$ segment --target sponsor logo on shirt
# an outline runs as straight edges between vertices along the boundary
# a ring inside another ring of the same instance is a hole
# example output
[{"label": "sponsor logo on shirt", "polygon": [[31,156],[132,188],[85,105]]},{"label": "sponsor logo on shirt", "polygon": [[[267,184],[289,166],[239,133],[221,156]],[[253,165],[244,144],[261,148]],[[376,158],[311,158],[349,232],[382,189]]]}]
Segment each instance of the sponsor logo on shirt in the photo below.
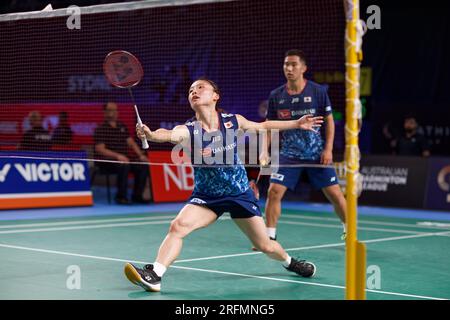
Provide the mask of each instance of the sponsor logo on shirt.
[{"label": "sponsor logo on shirt", "polygon": [[271,176],[271,178],[276,180],[283,181],[285,176],[281,174],[276,173],[272,173]]},{"label": "sponsor logo on shirt", "polygon": [[292,115],[293,117],[296,116],[301,116],[305,115],[310,114],[314,115],[316,113],[316,109],[312,108],[314,109],[312,109],[296,110],[292,111]]},{"label": "sponsor logo on shirt", "polygon": [[279,101],[279,104],[283,104],[285,101],[286,100],[282,99]]},{"label": "sponsor logo on shirt", "polygon": [[290,119],[291,117],[291,111],[288,109],[281,109],[277,111],[278,119]]},{"label": "sponsor logo on shirt", "polygon": [[231,117],[235,114],[228,114],[222,113],[222,117],[224,118]]},{"label": "sponsor logo on shirt", "polygon": [[194,198],[189,201],[192,203],[204,204],[207,202],[203,200],[198,198]]},{"label": "sponsor logo on shirt", "polygon": [[332,182],[336,181],[336,177],[331,177],[330,182]]},{"label": "sponsor logo on shirt", "polygon": [[[34,136],[35,141],[36,140],[49,141],[51,140],[51,136],[47,134],[38,134]],[[123,132],[123,129],[122,130]]]},{"label": "sponsor logo on shirt", "polygon": [[236,144],[234,141],[232,144],[224,145],[226,146],[221,146],[217,148],[213,148],[212,151],[215,154],[222,152],[227,151],[233,150],[236,146]]},{"label": "sponsor logo on shirt", "polygon": [[331,107],[331,106],[327,106],[325,109],[325,111],[329,112],[329,110],[330,112],[332,108]]}]

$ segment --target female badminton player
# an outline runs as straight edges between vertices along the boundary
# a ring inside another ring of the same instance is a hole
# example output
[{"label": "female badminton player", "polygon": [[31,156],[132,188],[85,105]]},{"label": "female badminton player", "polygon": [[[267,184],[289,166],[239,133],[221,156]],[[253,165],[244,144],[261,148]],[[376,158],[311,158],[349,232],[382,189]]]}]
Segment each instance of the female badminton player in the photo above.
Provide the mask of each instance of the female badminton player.
[{"label": "female badminton player", "polygon": [[[294,129],[315,130],[323,122],[322,117],[305,116],[297,120],[287,121],[267,121],[260,123],[250,121],[240,115],[223,113],[216,107],[221,95],[219,89],[214,82],[206,78],[200,78],[191,85],[188,97],[190,105],[195,113],[195,118],[183,125],[176,126],[173,130],[159,129],[153,132],[146,126],[137,125],[137,135],[153,142],[168,142],[190,146],[192,162],[195,156],[201,154],[204,165],[194,166],[194,174],[195,184],[193,192],[187,203],[171,223],[168,233],[160,246],[155,262],[140,268],[127,262],[124,270],[126,277],[133,283],[142,287],[147,291],[160,291],[162,278],[167,269],[181,253],[183,238],[195,230],[206,227],[214,222],[225,212],[229,212],[232,219],[255,247],[271,258],[277,260],[288,270],[305,277],[312,277],[316,271],[315,265],[305,260],[297,260],[289,256],[278,242],[269,239],[257,200],[250,188],[245,169],[237,154],[237,142],[235,137],[232,142],[225,138],[230,130],[243,130],[276,129],[283,130]],[[225,153],[229,155],[231,151],[234,164],[229,166],[217,166],[211,159],[225,158]],[[210,142],[204,137],[211,136]]]}]

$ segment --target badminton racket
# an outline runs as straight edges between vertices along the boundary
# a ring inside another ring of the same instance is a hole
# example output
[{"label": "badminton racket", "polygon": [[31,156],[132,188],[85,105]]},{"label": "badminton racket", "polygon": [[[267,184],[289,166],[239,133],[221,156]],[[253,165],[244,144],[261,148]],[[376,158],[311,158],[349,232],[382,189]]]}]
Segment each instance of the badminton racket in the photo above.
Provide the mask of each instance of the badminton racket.
[{"label": "badminton racket", "polygon": [[[270,170],[270,166],[269,162],[262,162],[260,165],[260,169],[256,180],[255,183],[257,186],[260,180],[261,176],[267,174],[266,170]],[[263,172],[264,170],[264,174]],[[270,172],[269,173],[270,175]]]},{"label": "badminton racket", "polygon": [[[108,82],[115,87],[128,89],[130,95],[133,102],[138,124],[141,128],[143,126],[134,97],[131,88],[137,85],[142,80],[143,74],[143,69],[141,63],[134,55],[129,52],[121,50],[116,50],[108,53],[104,60],[103,69],[105,75]],[[148,143],[145,137],[141,139],[143,149],[148,149],[149,147]]]}]

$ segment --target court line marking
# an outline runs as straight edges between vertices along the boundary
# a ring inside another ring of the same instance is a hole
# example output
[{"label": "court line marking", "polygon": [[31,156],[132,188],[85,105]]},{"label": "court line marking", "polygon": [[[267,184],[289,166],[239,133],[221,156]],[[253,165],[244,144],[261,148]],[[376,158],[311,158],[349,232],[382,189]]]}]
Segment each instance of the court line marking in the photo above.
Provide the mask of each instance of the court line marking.
[{"label": "court line marking", "polygon": [[[115,218],[111,219],[83,220],[71,221],[51,222],[27,224],[0,225],[0,229],[19,228],[31,227],[52,226],[87,224],[110,222],[118,222],[141,221],[163,219],[168,218],[172,219],[176,217],[176,215],[170,214],[160,216],[145,217],[133,218]],[[358,224],[367,224],[391,226],[397,226],[418,229],[436,229],[441,230],[446,228],[440,226],[423,225],[400,223],[392,223],[379,221],[365,220],[358,220]],[[286,214],[282,214],[282,218],[284,217],[299,219],[327,221],[340,222],[339,218],[321,217],[305,215]],[[282,219],[278,222],[284,223]],[[366,227],[358,227],[358,229],[364,228]],[[340,228],[341,224],[339,224]]]},{"label": "court line marking", "polygon": [[[425,229],[444,229],[449,228],[444,226],[447,224],[442,224],[443,226],[437,226],[421,224],[418,223],[423,223],[423,221],[419,221],[415,224],[401,223],[385,222],[373,220],[364,220],[358,219],[358,224],[369,224],[378,225],[406,227],[410,228]],[[300,219],[327,221],[333,221],[340,222],[340,219],[336,218],[326,217],[321,217],[305,215],[285,214],[282,213],[281,217],[286,217]],[[430,223],[431,224],[434,222]]]},{"label": "court line marking", "polygon": [[450,237],[450,231],[446,232],[443,232],[438,235],[439,236]]},{"label": "court line marking", "polygon": [[[259,276],[247,274],[228,272],[215,270],[195,268],[182,266],[171,266],[171,268],[182,269],[201,272],[214,273],[237,276],[251,278],[259,279],[282,282],[295,283],[316,286],[341,289],[345,289],[344,286],[325,284],[313,282],[309,282],[297,280],[283,279],[272,277]],[[127,260],[123,259],[89,255],[79,254],[61,251],[33,248],[0,243],[0,247],[12,249],[15,249],[55,254],[93,259],[120,262],[127,262],[143,264],[148,264],[149,262],[134,260]],[[436,300],[448,300],[445,298],[441,298],[426,296],[400,293],[376,290],[369,289],[365,289],[367,292],[390,295],[400,296],[423,299]]]},{"label": "court line marking", "polygon": [[163,215],[161,216],[144,217],[134,218],[125,218],[103,219],[88,220],[68,221],[55,222],[39,223],[24,224],[4,225],[0,225],[0,229],[19,228],[34,227],[55,226],[86,224],[104,223],[111,222],[124,222],[139,221],[156,220],[161,219],[161,220],[170,218],[171,220],[176,216],[172,215]]},{"label": "court line marking", "polygon": [[[216,273],[236,276],[253,278],[283,282],[296,283],[317,286],[334,288],[346,290],[345,286],[334,285],[318,283],[314,282],[308,282],[296,280],[284,279],[276,278],[272,277],[258,276],[239,273],[227,272],[214,270],[195,268],[184,267],[178,266],[170,266],[175,268],[184,269],[195,271],[199,271],[211,273]],[[401,296],[415,298],[434,300],[449,300],[445,298],[441,298],[426,296],[407,294],[394,292],[384,291],[379,290],[365,289],[366,293],[367,292],[390,295]]]},{"label": "court line marking", "polygon": [[424,226],[430,228],[435,228],[450,229],[450,223],[441,222],[433,221],[422,221],[415,223],[419,226],[417,227]]},{"label": "court line marking", "polygon": [[89,229],[110,228],[119,227],[132,226],[136,226],[156,224],[169,224],[171,220],[165,220],[160,221],[136,222],[123,223],[109,224],[98,225],[78,226],[67,227],[49,228],[28,229],[16,230],[8,230],[0,231],[0,234],[8,234],[27,233],[40,232],[59,231],[78,230]]},{"label": "court line marking", "polygon": [[[160,224],[169,223],[173,218],[167,217],[165,218],[170,220],[164,220],[152,222],[134,222],[122,223],[104,224],[100,224],[88,226],[79,226],[50,228],[42,228],[11,230],[1,230],[0,234],[6,234],[27,233],[38,232],[61,231],[76,230],[89,229],[108,228],[130,226],[134,226],[156,224]],[[286,221],[280,220],[279,223],[284,224],[300,225],[317,227],[324,228],[342,228],[342,225],[335,225],[314,223],[304,222],[290,221]],[[413,231],[407,230],[389,229],[379,228],[363,227],[359,227],[358,230],[376,231],[398,233],[420,234],[424,234],[426,232]],[[146,218],[130,218],[130,220],[126,220],[126,218],[123,218],[122,221],[133,221],[133,219],[146,219],[150,220],[151,216]],[[226,216],[220,218],[219,221],[230,220],[232,219]],[[108,219],[114,221],[118,221],[118,219]],[[73,221],[66,223],[75,223]]]},{"label": "court line marking", "polygon": [[[0,231],[0,234],[9,234],[26,233],[41,232],[60,231],[77,230],[90,229],[109,228],[131,226],[136,226],[158,224],[169,224],[172,220],[170,217],[169,220],[163,220],[144,222],[115,223],[109,224],[102,224],[83,226],[62,227],[54,228],[38,228],[32,229],[10,230],[6,230]],[[232,220],[228,217],[224,217],[219,220]]]},{"label": "court line marking", "polygon": [[[246,256],[254,255],[263,254],[262,252],[249,252],[245,253],[231,254],[225,255],[204,257],[188,259],[176,260],[174,263],[190,262],[197,261],[209,260],[226,258]],[[434,236],[438,236],[442,233],[423,233],[425,234],[420,234],[403,236],[382,238],[365,240],[360,242],[367,243],[371,243],[400,240],[415,238]],[[285,251],[289,252],[292,251],[300,251],[305,250],[325,248],[345,246],[346,242],[342,242],[338,243],[335,243],[320,245],[302,247],[292,248],[285,248]],[[442,232],[443,234],[448,232]]]},{"label": "court line marking", "polygon": [[[376,231],[389,232],[396,233],[417,234],[423,234],[427,232],[421,231],[402,230],[396,229],[375,228],[369,227],[364,227],[358,226],[358,230],[372,231]],[[341,229],[343,228],[341,224],[339,225],[322,224],[316,223],[303,222],[291,221],[285,221],[279,220],[278,223],[281,224],[303,225],[308,226],[312,226],[328,228],[336,228]]]}]

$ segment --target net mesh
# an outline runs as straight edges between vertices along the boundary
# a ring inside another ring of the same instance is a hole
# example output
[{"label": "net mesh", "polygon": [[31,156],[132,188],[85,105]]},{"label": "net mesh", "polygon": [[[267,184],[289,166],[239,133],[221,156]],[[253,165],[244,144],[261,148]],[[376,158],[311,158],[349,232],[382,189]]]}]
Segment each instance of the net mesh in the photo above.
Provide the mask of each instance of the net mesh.
[{"label": "net mesh", "polygon": [[[290,48],[300,48],[307,54],[309,70],[305,77],[329,85],[329,94],[335,112],[344,112],[344,11],[342,1],[332,0],[302,1],[242,0],[224,2],[139,8],[111,12],[98,10],[93,13],[81,14],[78,28],[68,29],[69,15],[41,18],[36,17],[14,20],[0,19],[3,44],[0,49],[0,147],[3,155],[12,155],[18,150],[49,152],[60,158],[68,157],[75,150],[86,150],[88,159],[99,160],[94,150],[94,131],[104,120],[104,107],[107,102],[117,102],[119,119],[138,143],[134,130],[136,120],[131,99],[127,92],[110,86],[103,75],[102,64],[107,53],[116,50],[126,50],[138,56],[144,68],[144,79],[132,90],[142,119],[151,129],[164,128],[170,129],[194,116],[187,100],[188,87],[198,77],[206,75],[218,84],[222,92],[221,107],[230,112],[241,114],[251,120],[262,121],[258,108],[272,90],[285,82],[282,67],[284,53]],[[344,146],[343,120],[337,119],[334,151],[341,152]],[[169,150],[172,145],[150,143],[150,151]],[[40,123],[43,128],[35,132],[29,131]],[[37,140],[27,144],[26,138]],[[130,157],[135,151],[129,149]]]}]

